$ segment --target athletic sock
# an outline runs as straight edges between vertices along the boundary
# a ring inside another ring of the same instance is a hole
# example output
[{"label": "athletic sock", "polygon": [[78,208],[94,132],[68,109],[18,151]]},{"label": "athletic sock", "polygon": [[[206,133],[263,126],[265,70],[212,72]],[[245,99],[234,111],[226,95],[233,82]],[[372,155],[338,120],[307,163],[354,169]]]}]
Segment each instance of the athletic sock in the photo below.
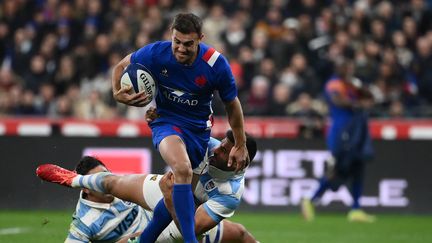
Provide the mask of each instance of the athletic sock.
[{"label": "athletic sock", "polygon": [[360,203],[359,203],[361,195],[362,195],[363,188],[362,181],[353,180],[351,192],[353,198],[353,202],[352,209],[359,209],[360,207]]},{"label": "athletic sock", "polygon": [[174,184],[173,191],[173,202],[177,218],[179,222],[184,242],[189,243],[193,243],[198,242],[195,236],[195,223],[194,218],[195,212],[194,201],[192,192],[192,188],[190,184]]},{"label": "athletic sock", "polygon": [[322,177],[324,178],[321,178],[319,184],[320,182],[319,187],[311,199],[312,202],[316,202],[328,188],[329,186],[329,182],[327,178],[326,177]]},{"label": "athletic sock", "polygon": [[162,232],[169,224],[172,220],[171,214],[169,212],[166,207],[163,199],[161,199],[158,203],[154,209],[153,216],[152,220],[150,221],[140,236],[140,243],[152,243],[156,241],[158,237]]},{"label": "athletic sock", "polygon": [[87,175],[77,175],[72,181],[71,186],[75,188],[86,188],[95,191],[105,193],[105,188],[103,187],[103,183],[102,183],[105,177],[112,174],[113,173],[107,172],[100,172],[95,174]]}]

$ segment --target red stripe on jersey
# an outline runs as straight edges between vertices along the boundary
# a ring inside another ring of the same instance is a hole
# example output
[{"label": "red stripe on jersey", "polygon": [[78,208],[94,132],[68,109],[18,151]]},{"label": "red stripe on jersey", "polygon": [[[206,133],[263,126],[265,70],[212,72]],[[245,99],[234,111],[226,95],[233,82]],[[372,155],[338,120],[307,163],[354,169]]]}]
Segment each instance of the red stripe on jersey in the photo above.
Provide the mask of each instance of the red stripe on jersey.
[{"label": "red stripe on jersey", "polygon": [[216,50],[213,48],[209,48],[202,57],[202,59],[206,61],[207,63],[211,57]]}]

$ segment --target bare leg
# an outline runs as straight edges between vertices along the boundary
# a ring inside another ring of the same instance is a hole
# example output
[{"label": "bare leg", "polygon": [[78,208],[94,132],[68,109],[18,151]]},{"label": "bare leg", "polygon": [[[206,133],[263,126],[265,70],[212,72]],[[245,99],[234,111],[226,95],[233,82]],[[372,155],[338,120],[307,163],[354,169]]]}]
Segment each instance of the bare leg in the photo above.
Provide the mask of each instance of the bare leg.
[{"label": "bare leg", "polygon": [[126,175],[122,176],[114,175],[109,175],[105,177],[103,181],[103,185],[107,193],[112,195],[123,200],[135,203],[146,209],[151,210],[147,204],[145,200],[143,195],[145,188],[143,188],[143,184],[145,179],[147,175],[141,174],[135,174],[133,175]]},{"label": "bare leg", "polygon": [[159,150],[162,157],[166,163],[170,166],[173,171],[174,177],[174,184],[191,184],[192,178],[192,167],[186,149],[186,147],[181,138],[175,135],[171,135],[163,139],[159,146]]},{"label": "bare leg", "polygon": [[[179,222],[184,241],[188,243],[191,242],[197,242],[194,230],[195,226],[194,217],[195,209],[191,183],[192,181],[192,166],[187,151],[186,147],[182,139],[176,135],[171,135],[164,138],[159,145],[159,151],[162,157],[171,168],[173,170],[174,178],[174,183],[172,196],[172,200],[176,216]],[[163,201],[157,204],[160,206],[158,210],[155,209],[155,214],[158,212],[164,212],[165,218],[171,220],[169,213]],[[151,230],[158,228],[155,226],[145,230],[141,238],[145,237],[149,237]],[[157,235],[161,232],[160,227],[156,232],[152,232],[152,234]],[[164,221],[164,225],[170,222]]]},{"label": "bare leg", "polygon": [[244,226],[238,223],[235,223],[228,220],[222,220],[223,225],[223,232],[222,241],[220,242],[227,243],[255,243],[259,242],[252,236],[252,234],[248,232]]}]

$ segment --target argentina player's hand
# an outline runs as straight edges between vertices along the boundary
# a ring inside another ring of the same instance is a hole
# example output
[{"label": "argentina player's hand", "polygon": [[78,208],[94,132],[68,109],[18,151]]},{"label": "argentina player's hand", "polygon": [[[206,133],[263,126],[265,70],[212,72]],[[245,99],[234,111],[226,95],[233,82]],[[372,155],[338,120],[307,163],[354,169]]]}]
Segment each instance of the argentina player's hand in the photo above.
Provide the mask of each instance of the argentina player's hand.
[{"label": "argentina player's hand", "polygon": [[151,108],[150,106],[146,112],[145,116],[145,120],[150,124],[152,122],[156,119],[160,117],[160,116],[157,112],[155,107],[151,106]]},{"label": "argentina player's hand", "polygon": [[148,104],[147,99],[150,98],[145,92],[146,91],[142,91],[138,93],[130,92],[132,90],[132,86],[126,86],[121,88],[113,94],[116,101],[117,101],[124,104],[132,106],[142,107]]},{"label": "argentina player's hand", "polygon": [[245,143],[238,146],[234,146],[231,150],[229,155],[228,166],[228,167],[235,166],[235,170],[234,170],[236,173],[242,170],[248,165],[250,160],[248,155],[248,151]]}]

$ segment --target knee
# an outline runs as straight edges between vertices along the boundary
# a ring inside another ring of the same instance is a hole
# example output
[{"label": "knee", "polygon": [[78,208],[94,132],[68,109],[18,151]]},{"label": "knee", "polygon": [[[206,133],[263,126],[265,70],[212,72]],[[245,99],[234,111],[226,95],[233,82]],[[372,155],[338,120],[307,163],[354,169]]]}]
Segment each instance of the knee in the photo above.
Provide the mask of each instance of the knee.
[{"label": "knee", "polygon": [[187,178],[191,178],[192,176],[192,168],[189,162],[185,163],[177,163],[173,166],[172,167],[173,172],[175,177]]}]

